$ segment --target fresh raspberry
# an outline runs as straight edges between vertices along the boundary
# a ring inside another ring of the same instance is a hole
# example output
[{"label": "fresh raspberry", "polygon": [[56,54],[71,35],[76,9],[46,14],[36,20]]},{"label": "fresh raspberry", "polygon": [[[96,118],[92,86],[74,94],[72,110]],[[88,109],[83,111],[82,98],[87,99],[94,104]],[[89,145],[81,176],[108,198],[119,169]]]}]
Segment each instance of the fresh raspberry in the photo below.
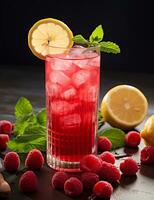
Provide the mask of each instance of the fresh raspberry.
[{"label": "fresh raspberry", "polygon": [[58,190],[64,189],[64,184],[67,179],[68,179],[68,175],[64,172],[57,172],[53,175],[52,180],[52,187],[55,189],[60,189]]},{"label": "fresh raspberry", "polygon": [[44,162],[44,158],[42,154],[39,150],[35,149],[34,149],[30,151],[27,156],[25,162],[25,166],[30,169],[32,170],[36,170],[39,169],[43,166]]},{"label": "fresh raspberry", "polygon": [[135,175],[136,174],[138,170],[138,166],[136,161],[131,158],[129,158],[125,159],[121,164],[120,162],[120,169],[123,174],[129,176]]},{"label": "fresh raspberry", "polygon": [[5,120],[1,120],[0,123],[0,134],[6,134],[11,135],[12,129],[12,123],[9,121]]},{"label": "fresh raspberry", "polygon": [[35,192],[38,188],[38,181],[37,177],[33,171],[28,171],[23,174],[22,175],[20,178],[19,183],[19,187],[20,191],[25,192],[23,193],[28,193]]},{"label": "fresh raspberry", "polygon": [[72,177],[70,178],[65,182],[64,187],[65,194],[71,197],[76,197],[80,195],[82,193],[83,189],[83,185],[81,181],[77,178],[76,177]]},{"label": "fresh raspberry", "polygon": [[96,173],[90,172],[84,172],[83,174],[82,172],[81,179],[81,180],[85,189],[90,190],[92,190],[94,185],[99,181],[99,177]]},{"label": "fresh raspberry", "polygon": [[142,164],[150,165],[154,164],[154,147],[150,146],[146,146],[148,147],[144,147],[141,151],[140,159]]},{"label": "fresh raspberry", "polygon": [[112,144],[110,140],[106,137],[100,137],[98,141],[98,149],[101,151],[110,151],[112,147]]},{"label": "fresh raspberry", "polygon": [[116,182],[120,180],[121,176],[119,169],[114,165],[110,163],[104,162],[102,164],[102,168],[100,172],[100,177],[105,180],[111,183],[112,183]]},{"label": "fresh raspberry", "polygon": [[90,172],[99,173],[99,172],[101,169],[102,164],[102,160],[96,156],[92,154],[91,154],[84,156],[80,162],[80,167],[81,171],[88,172]]},{"label": "fresh raspberry", "polygon": [[93,192],[96,196],[96,197],[103,198],[110,198],[110,197],[113,192],[113,188],[111,184],[105,181],[100,181],[98,182],[94,185]]},{"label": "fresh raspberry", "polygon": [[7,142],[9,141],[9,136],[5,134],[0,134],[0,151],[2,151],[6,150],[7,146]]},{"label": "fresh raspberry", "polygon": [[130,133],[129,131],[125,137],[125,142],[126,146],[134,148],[136,147],[140,144],[141,138],[140,134],[138,132],[134,131],[130,131]]},{"label": "fresh raspberry", "polygon": [[4,165],[5,169],[9,172],[13,172],[17,171],[20,165],[20,159],[17,153],[15,152],[8,152],[5,156],[4,161]]},{"label": "fresh raspberry", "polygon": [[101,160],[109,163],[114,164],[115,162],[115,156],[111,153],[107,151],[106,151],[101,154],[100,155]]}]

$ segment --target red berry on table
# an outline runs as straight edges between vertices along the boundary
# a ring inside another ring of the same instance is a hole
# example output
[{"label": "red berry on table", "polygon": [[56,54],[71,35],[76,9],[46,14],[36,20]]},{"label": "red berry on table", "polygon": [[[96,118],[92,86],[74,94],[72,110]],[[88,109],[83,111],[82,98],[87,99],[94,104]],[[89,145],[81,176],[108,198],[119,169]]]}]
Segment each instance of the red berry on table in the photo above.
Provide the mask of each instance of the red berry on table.
[{"label": "red berry on table", "polygon": [[103,161],[113,164],[115,163],[115,156],[111,153],[107,151],[103,152],[103,153],[99,155],[102,161]]},{"label": "red berry on table", "polygon": [[98,149],[101,151],[110,151],[112,147],[112,144],[110,140],[106,137],[100,137],[98,141]]},{"label": "red berry on table", "polygon": [[25,162],[25,166],[30,169],[32,170],[36,170],[41,168],[43,166],[44,162],[44,158],[41,152],[42,151],[36,150],[38,149],[34,149],[30,151],[27,156]]},{"label": "red berry on table", "polygon": [[83,189],[83,185],[81,181],[77,178],[76,177],[72,177],[70,178],[65,182],[64,187],[65,194],[71,197],[76,197],[80,195],[82,193]]},{"label": "red berry on table", "polygon": [[64,187],[64,184],[67,179],[68,179],[68,175],[64,172],[57,172],[53,175],[52,180],[52,186],[54,189],[58,189],[61,190],[62,189],[63,191]]},{"label": "red berry on table", "polygon": [[12,173],[13,172],[17,171],[20,165],[20,159],[17,153],[15,152],[9,152],[5,155],[4,160],[4,166],[7,171]]},{"label": "red berry on table", "polygon": [[125,159],[121,164],[120,162],[120,169],[123,174],[129,176],[135,175],[137,173],[138,169],[139,169],[136,161],[131,158],[129,158]]},{"label": "red berry on table", "polygon": [[103,198],[110,198],[110,196],[111,196],[113,192],[113,188],[111,184],[105,181],[100,181],[98,182],[94,185],[93,192],[96,196],[96,197]]},{"label": "red berry on table", "polygon": [[130,133],[129,131],[125,137],[125,142],[126,146],[134,148],[136,147],[140,144],[141,138],[140,134],[138,132],[134,131],[130,131]]},{"label": "red berry on table", "polygon": [[5,134],[0,134],[0,151],[2,151],[6,150],[7,146],[7,142],[9,141],[9,136]]},{"label": "red berry on table", "polygon": [[110,163],[104,162],[102,164],[102,168],[100,172],[100,177],[105,180],[111,183],[112,183],[116,182],[120,180],[121,176],[119,169],[114,165]]},{"label": "red berry on table", "polygon": [[38,181],[37,177],[33,171],[28,171],[23,174],[22,175],[20,178],[19,183],[19,187],[20,191],[22,191],[24,193],[30,193],[35,192],[38,188]]},{"label": "red berry on table", "polygon": [[150,146],[146,146],[148,147],[144,147],[141,151],[140,158],[142,164],[148,165],[152,165],[153,164],[154,166],[154,147]]},{"label": "red berry on table", "polygon": [[90,190],[92,190],[94,185],[99,181],[99,177],[96,173],[90,172],[85,172],[81,174],[81,180],[85,189]]},{"label": "red berry on table", "polygon": [[102,162],[100,158],[99,159],[96,155],[90,154],[85,156],[81,159],[80,163],[80,167],[81,171],[86,172],[90,172],[99,173],[99,170],[100,172],[102,166]]},{"label": "red berry on table", "polygon": [[9,121],[5,120],[1,120],[0,123],[0,134],[6,134],[11,135],[12,129],[12,123]]}]

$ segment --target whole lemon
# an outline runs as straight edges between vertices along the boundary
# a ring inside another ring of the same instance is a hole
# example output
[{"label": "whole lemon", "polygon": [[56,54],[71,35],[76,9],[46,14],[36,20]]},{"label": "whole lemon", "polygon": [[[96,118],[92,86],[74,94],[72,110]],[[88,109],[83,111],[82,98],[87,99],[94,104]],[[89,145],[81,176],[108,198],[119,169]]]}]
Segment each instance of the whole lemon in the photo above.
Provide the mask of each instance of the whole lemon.
[{"label": "whole lemon", "polygon": [[153,115],[151,116],[150,116],[146,122],[142,131],[141,132],[141,136],[144,140],[145,144],[149,146],[154,146],[154,115]]}]

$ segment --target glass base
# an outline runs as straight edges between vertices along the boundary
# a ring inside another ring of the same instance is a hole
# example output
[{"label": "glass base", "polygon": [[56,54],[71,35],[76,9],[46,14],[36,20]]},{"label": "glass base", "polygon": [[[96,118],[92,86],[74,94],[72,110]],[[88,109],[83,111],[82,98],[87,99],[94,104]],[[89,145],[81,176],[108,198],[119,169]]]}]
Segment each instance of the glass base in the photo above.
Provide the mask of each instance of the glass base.
[{"label": "glass base", "polygon": [[54,169],[59,171],[74,172],[80,172],[80,162],[74,162],[62,161],[54,157],[48,153],[47,156],[47,163],[49,166],[50,167]]}]

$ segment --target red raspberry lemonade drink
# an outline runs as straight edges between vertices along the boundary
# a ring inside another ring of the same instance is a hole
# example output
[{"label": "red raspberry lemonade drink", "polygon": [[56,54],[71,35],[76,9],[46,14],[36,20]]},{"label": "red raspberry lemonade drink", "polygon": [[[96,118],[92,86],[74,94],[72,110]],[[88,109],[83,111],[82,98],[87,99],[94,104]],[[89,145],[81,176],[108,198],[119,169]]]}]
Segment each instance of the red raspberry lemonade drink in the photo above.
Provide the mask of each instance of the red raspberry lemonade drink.
[{"label": "red raspberry lemonade drink", "polygon": [[54,55],[50,55],[46,57],[46,102],[47,108],[48,130],[48,145],[47,150],[48,160],[48,164],[55,169],[64,169],[70,171],[75,171],[79,170],[79,163],[83,156],[92,153],[96,153],[96,140],[95,142],[97,127],[97,113],[99,93],[100,69],[100,62],[99,47],[86,49],[82,47],[75,47],[70,50],[68,54]]},{"label": "red raspberry lemonade drink", "polygon": [[99,93],[100,75],[100,51],[117,54],[120,53],[120,49],[118,45],[109,41],[103,41],[104,32],[102,26],[103,25],[98,25],[90,35],[89,39],[85,39],[82,35],[77,35],[73,36],[73,34],[69,27],[61,21],[51,18],[47,18],[37,21],[31,28],[28,34],[28,44],[33,54],[39,58],[45,60],[46,86],[46,97],[47,119],[47,162],[49,166],[57,170],[70,171],[80,171],[80,161],[86,154],[95,154],[97,150],[96,138],[97,128],[97,117]]}]

